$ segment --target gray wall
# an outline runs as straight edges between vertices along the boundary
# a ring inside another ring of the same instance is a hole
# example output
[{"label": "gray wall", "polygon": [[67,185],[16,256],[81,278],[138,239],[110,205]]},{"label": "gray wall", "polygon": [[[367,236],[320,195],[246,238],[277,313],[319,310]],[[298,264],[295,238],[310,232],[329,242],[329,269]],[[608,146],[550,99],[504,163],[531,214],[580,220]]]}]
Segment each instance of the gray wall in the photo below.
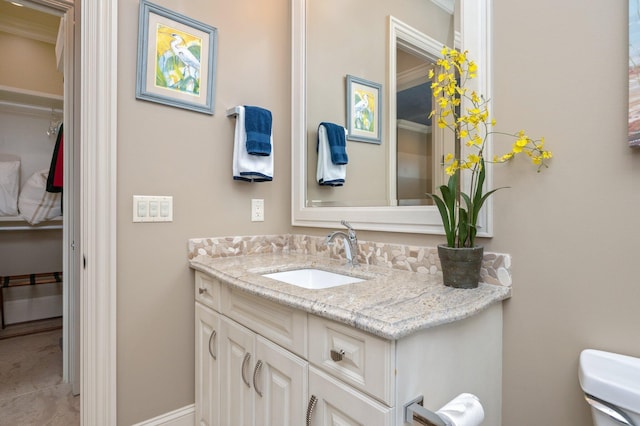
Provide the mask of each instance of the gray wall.
[{"label": "gray wall", "polygon": [[[118,89],[118,146],[117,325],[117,384],[118,424],[127,425],[194,403],[194,332],[193,274],[189,269],[186,255],[187,240],[192,237],[281,233],[290,231],[290,32],[288,4],[287,0],[271,1],[155,1],[160,5],[217,27],[219,32],[218,67],[214,116],[169,107],[135,99],[136,52],[139,0],[123,0],[119,2]],[[226,117],[226,109],[240,104],[259,105],[272,110],[274,122],[275,173],[273,182],[253,184],[233,181],[231,165],[235,119]],[[132,223],[132,199],[133,195],[172,195],[174,199],[174,222],[165,224]],[[252,197],[265,199],[265,222],[250,222],[250,205]]]},{"label": "gray wall", "polygon": [[[627,9],[626,2],[583,2],[578,0],[525,2],[494,0],[494,112],[501,130],[525,130],[545,136],[556,157],[551,168],[538,175],[524,164],[508,164],[496,170],[496,185],[511,185],[495,196],[495,238],[483,241],[489,250],[513,254],[514,296],[505,304],[503,425],[584,425],[591,421],[577,382],[577,359],[582,348],[595,347],[640,356],[640,343],[637,338],[639,290],[635,262],[638,231],[634,225],[640,204],[637,182],[640,178],[640,153],[626,147]],[[221,31],[215,117],[134,100],[138,1],[119,1],[118,232],[118,424],[127,425],[193,403],[193,309],[192,276],[185,257],[187,238],[200,236],[294,232],[322,235],[323,230],[290,227],[290,102],[289,11],[288,0],[221,2],[164,0],[157,3],[214,25]],[[276,178],[272,183],[246,185],[230,180],[233,120],[224,116],[225,108],[244,102],[271,108],[275,121]],[[174,222],[169,224],[131,224],[131,196],[135,194],[174,195]],[[439,243],[442,237],[362,232],[361,239],[429,245]],[[265,198],[266,222],[249,222],[250,198]]]}]

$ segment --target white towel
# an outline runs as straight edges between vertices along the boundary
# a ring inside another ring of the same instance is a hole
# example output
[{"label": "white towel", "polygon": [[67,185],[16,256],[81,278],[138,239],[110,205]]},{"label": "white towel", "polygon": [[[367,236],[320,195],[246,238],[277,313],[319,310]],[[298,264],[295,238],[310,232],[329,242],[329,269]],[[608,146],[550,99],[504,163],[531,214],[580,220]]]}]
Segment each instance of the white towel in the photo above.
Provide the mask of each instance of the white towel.
[{"label": "white towel", "polygon": [[3,161],[0,157],[0,216],[14,216],[18,214],[18,196],[19,192],[20,164],[20,160],[8,161]]},{"label": "white towel", "polygon": [[477,426],[481,424],[484,419],[484,410],[477,396],[469,393],[462,393],[444,405],[441,409],[435,412],[446,422],[447,426]]},{"label": "white towel", "polygon": [[[342,165],[333,164],[330,151],[326,128],[322,124],[318,128],[318,151],[317,174],[317,181],[320,185],[333,186],[341,186],[344,184],[346,177],[346,164]],[[345,128],[345,136],[347,132]]]},{"label": "white towel", "polygon": [[[245,112],[244,106],[238,106],[235,129],[233,161],[233,179],[238,180],[256,182],[271,181],[273,177],[274,157],[273,150],[270,155],[264,156],[250,155],[247,151],[246,145]],[[271,135],[271,146],[273,147],[273,135]]]}]

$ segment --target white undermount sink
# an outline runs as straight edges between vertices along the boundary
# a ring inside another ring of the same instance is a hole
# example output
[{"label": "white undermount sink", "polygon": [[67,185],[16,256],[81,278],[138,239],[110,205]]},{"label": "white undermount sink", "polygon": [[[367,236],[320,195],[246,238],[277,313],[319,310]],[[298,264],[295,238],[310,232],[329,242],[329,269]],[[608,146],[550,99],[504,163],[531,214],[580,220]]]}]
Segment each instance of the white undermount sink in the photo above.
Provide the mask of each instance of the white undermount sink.
[{"label": "white undermount sink", "polygon": [[304,288],[309,289],[324,289],[364,281],[363,279],[347,275],[311,268],[300,269],[264,274],[262,276]]}]

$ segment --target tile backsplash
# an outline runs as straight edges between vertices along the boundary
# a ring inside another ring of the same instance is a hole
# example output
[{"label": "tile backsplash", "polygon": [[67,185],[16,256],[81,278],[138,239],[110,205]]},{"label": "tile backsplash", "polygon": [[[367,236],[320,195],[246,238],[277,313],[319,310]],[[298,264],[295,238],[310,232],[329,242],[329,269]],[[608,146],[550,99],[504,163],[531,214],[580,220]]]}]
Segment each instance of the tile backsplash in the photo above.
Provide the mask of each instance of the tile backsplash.
[{"label": "tile backsplash", "polygon": [[[294,253],[316,255],[325,255],[335,259],[344,259],[344,240],[338,239],[333,245],[329,246],[325,243],[325,238],[298,234],[285,234],[283,235],[269,235],[199,238],[190,239],[188,245],[188,255],[189,259],[202,255],[214,257],[223,257],[272,253]],[[418,273],[435,274],[442,274],[436,247],[417,246],[363,241],[358,241],[358,253],[360,263],[410,271]],[[481,278],[483,282],[490,284],[510,286],[512,281],[511,276],[511,257],[507,254],[485,252],[482,263]]]}]

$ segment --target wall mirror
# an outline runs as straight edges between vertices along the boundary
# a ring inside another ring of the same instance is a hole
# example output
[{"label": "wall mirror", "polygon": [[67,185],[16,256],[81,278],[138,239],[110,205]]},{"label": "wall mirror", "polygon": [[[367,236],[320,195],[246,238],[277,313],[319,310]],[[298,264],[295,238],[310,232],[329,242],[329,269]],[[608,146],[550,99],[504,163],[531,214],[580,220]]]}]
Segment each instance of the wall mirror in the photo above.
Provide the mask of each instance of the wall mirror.
[{"label": "wall mirror", "polygon": [[[444,233],[437,209],[425,195],[446,180],[441,164],[442,155],[454,141],[443,131],[432,127],[427,117],[431,109],[431,95],[426,77],[429,67],[438,59],[443,44],[469,50],[480,71],[473,87],[490,98],[489,45],[489,0],[451,0],[409,0],[401,2],[378,0],[345,3],[338,0],[292,0],[292,225],[333,228],[344,218],[358,229],[395,232]],[[327,187],[318,185],[316,178],[317,152],[317,129],[320,122],[327,121],[346,126],[346,75],[350,75],[381,84],[382,144],[373,144],[347,140],[347,150],[349,158],[344,187]],[[479,221],[481,236],[491,236],[491,206],[488,202]],[[487,184],[491,184],[491,170],[487,169]]]}]

